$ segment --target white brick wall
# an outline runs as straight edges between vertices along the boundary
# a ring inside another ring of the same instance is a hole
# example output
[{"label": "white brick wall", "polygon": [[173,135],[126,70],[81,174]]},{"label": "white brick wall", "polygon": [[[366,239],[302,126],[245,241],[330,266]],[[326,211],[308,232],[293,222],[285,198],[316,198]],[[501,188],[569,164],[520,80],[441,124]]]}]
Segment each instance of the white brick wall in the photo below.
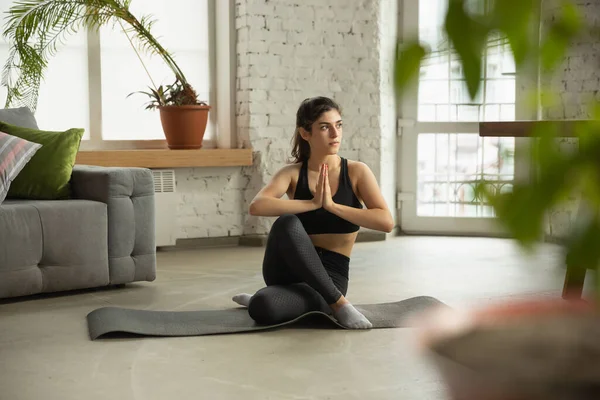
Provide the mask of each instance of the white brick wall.
[{"label": "white brick wall", "polygon": [[[562,63],[551,77],[542,83],[549,87],[553,93],[559,95],[559,100],[556,105],[543,110],[543,119],[583,119],[591,117],[588,107],[591,99],[600,100],[600,43],[596,37],[589,35],[581,39],[576,40]],[[565,235],[569,230],[577,212],[578,204],[578,199],[575,197],[565,205],[552,211],[548,217],[546,232],[550,237],[560,237]],[[578,0],[575,3],[589,25],[600,27],[600,1]],[[560,144],[563,151],[576,151],[577,145],[576,139],[561,139]],[[546,20],[551,20],[556,17],[559,8],[555,3],[547,6],[547,13]]]},{"label": "white brick wall", "polygon": [[241,168],[202,168],[176,170],[180,199],[178,217],[180,238],[193,238],[267,234],[274,218],[258,218],[247,215],[248,205],[257,192],[288,159],[295,125],[295,113],[301,101],[308,97],[322,95],[332,97],[341,105],[345,122],[344,141],[341,150],[343,156],[368,163],[381,184],[390,208],[394,209],[395,179],[395,128],[394,107],[391,89],[385,86],[390,83],[396,31],[397,0],[236,0],[237,68],[237,88],[236,113],[238,145],[254,148],[254,166]]},{"label": "white brick wall", "polygon": [[248,184],[248,178],[241,174],[240,168],[227,167],[229,168],[189,168],[176,170],[177,190],[180,197],[178,212],[179,238],[197,238],[231,236],[239,236],[242,231],[242,222],[241,207],[244,191]]},{"label": "white brick wall", "polygon": [[[586,106],[594,99],[600,100],[600,42],[597,35],[590,34],[581,39],[577,39],[572,45],[568,54],[557,70],[546,83],[554,93],[559,95],[559,102],[554,106],[544,110],[544,119],[561,119],[588,118],[592,116]],[[600,1],[573,1],[578,5],[578,9],[586,19],[587,24],[600,28]],[[558,6],[552,4],[547,11],[549,20],[555,19],[559,10]]]},{"label": "white brick wall", "polygon": [[[287,160],[291,147],[291,140],[295,127],[295,112],[301,101],[308,97],[322,95],[332,97],[341,104],[345,123],[344,140],[341,150],[343,156],[368,163],[378,178],[382,178],[381,155],[381,134],[382,102],[380,94],[381,80],[380,54],[381,50],[380,6],[391,1],[333,0],[237,0],[236,24],[238,36],[238,93],[237,116],[240,141],[251,144],[255,151],[255,163],[241,172],[250,182],[243,194],[241,210],[244,221],[242,231],[244,235],[266,234],[274,218],[253,218],[245,213],[249,203],[258,191]],[[386,114],[386,128],[389,127],[390,114]]]}]

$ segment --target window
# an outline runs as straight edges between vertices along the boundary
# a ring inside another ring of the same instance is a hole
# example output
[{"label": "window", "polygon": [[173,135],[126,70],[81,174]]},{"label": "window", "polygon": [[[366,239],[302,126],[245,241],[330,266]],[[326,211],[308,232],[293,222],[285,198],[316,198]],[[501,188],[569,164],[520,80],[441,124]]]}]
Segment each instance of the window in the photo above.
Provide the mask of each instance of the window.
[{"label": "window", "polygon": [[[45,73],[45,79],[40,88],[36,118],[41,129],[64,130],[74,127],[84,127],[89,138],[89,112],[88,101],[89,93],[87,84],[88,78],[86,35],[84,31],[70,37],[71,38],[49,64]],[[2,36],[0,40],[0,58],[3,68],[9,53],[9,45]],[[5,13],[13,4],[14,0],[0,0],[0,12]],[[4,107],[7,92],[4,87],[0,86],[0,98]]]},{"label": "window", "polygon": [[[41,86],[36,118],[41,129],[59,130],[82,126],[86,131],[82,148],[164,147],[164,138],[158,110],[145,110],[145,105],[150,99],[146,95],[138,94],[127,97],[131,92],[147,91],[152,82],[126,36],[119,28],[119,24],[103,26],[99,33],[82,31],[70,36],[56,56],[50,59],[45,75],[45,83]],[[227,82],[231,80],[218,76],[215,46],[219,33],[223,37],[223,27],[215,27],[215,16],[220,13],[220,22],[230,28],[230,18],[229,1],[203,0],[178,0],[177,6],[162,0],[138,0],[131,3],[131,11],[138,18],[143,15],[151,15],[156,22],[152,27],[152,32],[164,47],[169,50],[202,100],[207,101],[211,106],[210,118],[204,138],[206,147],[216,147],[217,131],[229,135],[229,125],[219,131],[217,115],[217,107],[224,115],[231,112],[231,102],[223,102],[224,96],[229,99],[230,88],[222,85],[223,94],[218,95],[216,82]],[[156,86],[172,84],[175,78],[159,57],[140,53],[141,57]],[[1,11],[6,12],[12,4],[13,0],[0,0]],[[0,55],[6,60],[9,48],[7,42],[2,42]],[[230,73],[230,68],[221,68],[221,73]],[[224,37],[224,45],[229,46],[229,37]],[[219,61],[228,64],[229,59]],[[219,57],[226,53],[221,51]]]},{"label": "window", "polygon": [[[448,0],[419,0],[418,32],[420,40],[430,46],[432,51],[422,65],[418,85],[418,103],[415,107],[418,131],[417,202],[417,214],[421,216],[446,217],[493,217],[492,207],[475,199],[474,190],[477,179],[493,180],[496,190],[509,190],[514,177],[514,158],[515,142],[513,138],[482,138],[478,136],[478,121],[515,121],[516,83],[515,65],[508,47],[501,39],[490,39],[483,58],[483,78],[478,96],[471,100],[466,87],[457,55],[449,49],[441,28],[447,11]],[[476,3],[485,6],[485,1]]]},{"label": "window", "polygon": [[[151,82],[136,54],[132,49],[125,34],[119,30],[108,26],[102,28],[100,36],[101,50],[101,72],[102,128],[104,140],[130,140],[159,139],[164,138],[158,111],[147,111],[142,105],[148,98],[144,95],[137,95],[127,98],[127,94],[141,90],[147,90]],[[171,2],[161,0],[131,2],[131,10],[134,15],[153,15],[156,19],[156,23],[153,27],[153,34],[159,38],[161,44],[173,54],[176,61],[192,85],[196,89],[201,100],[209,101],[209,94],[211,90],[209,57],[208,0],[179,0],[175,8]],[[159,57],[153,57],[141,54],[150,74],[157,85],[173,83],[173,74]],[[214,130],[209,124],[205,136],[209,140],[213,139]]]}]

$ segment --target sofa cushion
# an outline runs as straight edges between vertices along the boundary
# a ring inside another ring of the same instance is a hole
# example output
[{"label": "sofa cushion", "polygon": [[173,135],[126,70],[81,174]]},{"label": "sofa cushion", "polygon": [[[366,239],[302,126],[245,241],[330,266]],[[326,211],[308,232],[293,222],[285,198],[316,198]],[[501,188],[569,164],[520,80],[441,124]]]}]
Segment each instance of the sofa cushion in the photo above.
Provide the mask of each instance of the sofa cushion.
[{"label": "sofa cushion", "polygon": [[41,144],[42,146],[12,183],[7,197],[11,198],[32,199],[44,199],[48,200],[65,199],[70,196],[70,180],[84,130],[74,128],[63,132],[51,131],[45,131],[11,125],[0,121],[0,131],[22,138],[29,141]]},{"label": "sofa cushion", "polygon": [[8,200],[0,206],[0,297],[10,297],[38,293],[42,292],[42,273],[38,266],[43,254],[42,245],[42,230],[39,213],[34,207],[25,205],[13,204]]},{"label": "sofa cushion", "polygon": [[0,120],[8,124],[9,124],[26,128],[38,129],[37,122],[33,113],[28,107],[18,107],[16,108],[12,108],[0,109]]},{"label": "sofa cushion", "polygon": [[42,145],[28,141],[18,137],[9,135],[0,131],[0,204],[4,201],[12,182],[19,174]]},{"label": "sofa cushion", "polygon": [[83,200],[42,201],[28,200],[6,200],[0,207],[0,298],[107,285],[109,281],[107,240],[107,212],[106,205],[99,202]]}]

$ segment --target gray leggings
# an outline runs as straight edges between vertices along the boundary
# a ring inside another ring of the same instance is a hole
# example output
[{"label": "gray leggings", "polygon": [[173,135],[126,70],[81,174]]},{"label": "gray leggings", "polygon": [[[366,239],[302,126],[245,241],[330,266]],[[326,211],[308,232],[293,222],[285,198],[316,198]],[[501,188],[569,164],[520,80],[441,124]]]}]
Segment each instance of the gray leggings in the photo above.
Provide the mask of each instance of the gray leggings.
[{"label": "gray leggings", "polygon": [[248,309],[249,314],[258,324],[276,324],[294,319],[303,314],[312,311],[332,312],[328,305],[334,303],[343,295],[347,295],[349,258],[341,254],[314,246],[298,218],[294,215],[286,214],[278,218],[273,225],[268,237],[263,264],[263,276],[267,287],[260,290],[251,298]]}]

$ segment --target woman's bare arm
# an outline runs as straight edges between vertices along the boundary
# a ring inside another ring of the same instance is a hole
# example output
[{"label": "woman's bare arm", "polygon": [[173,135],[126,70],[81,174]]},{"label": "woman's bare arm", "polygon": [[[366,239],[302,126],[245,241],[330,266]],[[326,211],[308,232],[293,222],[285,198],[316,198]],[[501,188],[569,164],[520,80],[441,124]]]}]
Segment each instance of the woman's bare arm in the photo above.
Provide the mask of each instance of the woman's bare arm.
[{"label": "woman's bare arm", "polygon": [[333,203],[330,212],[350,222],[362,227],[390,233],[393,230],[394,222],[390,212],[373,173],[367,165],[363,163],[357,163],[358,172],[357,189],[365,204],[366,209],[359,209],[338,204]]},{"label": "woman's bare arm", "polygon": [[295,214],[309,211],[317,209],[321,207],[320,199],[323,197],[315,196],[314,200],[304,200],[282,199],[283,195],[288,191],[292,181],[292,173],[296,171],[292,166],[286,166],[279,170],[267,185],[261,189],[252,201],[249,207],[249,214],[255,216],[279,216],[283,214]]}]

